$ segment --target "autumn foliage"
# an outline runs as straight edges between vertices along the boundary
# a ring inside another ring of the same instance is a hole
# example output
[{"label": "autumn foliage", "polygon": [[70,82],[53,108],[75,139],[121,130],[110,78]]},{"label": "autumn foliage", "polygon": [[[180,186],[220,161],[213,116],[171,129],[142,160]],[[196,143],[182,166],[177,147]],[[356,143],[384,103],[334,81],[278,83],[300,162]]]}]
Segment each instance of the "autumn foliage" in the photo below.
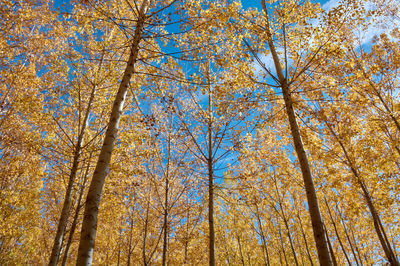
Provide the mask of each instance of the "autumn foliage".
[{"label": "autumn foliage", "polygon": [[397,0],[332,0],[327,2],[287,0],[257,2],[190,0],[134,0],[49,2],[44,0],[4,1],[0,3],[0,223],[0,265],[330,265],[399,265],[400,227],[400,11]]}]

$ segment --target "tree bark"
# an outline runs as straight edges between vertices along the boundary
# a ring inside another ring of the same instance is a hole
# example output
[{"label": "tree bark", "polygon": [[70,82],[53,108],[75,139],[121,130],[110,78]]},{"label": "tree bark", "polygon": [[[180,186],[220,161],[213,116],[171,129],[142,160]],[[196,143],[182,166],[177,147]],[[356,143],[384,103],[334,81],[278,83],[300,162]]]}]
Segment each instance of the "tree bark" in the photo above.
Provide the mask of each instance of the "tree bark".
[{"label": "tree bark", "polygon": [[[285,261],[285,265],[287,266],[289,265],[288,262],[285,249],[284,245],[284,241],[281,230],[280,225],[278,229],[278,230],[280,241],[281,247],[284,257]],[[278,219],[277,218],[277,223],[279,223]],[[281,265],[283,265],[282,263]]]},{"label": "tree bark", "polygon": [[146,17],[145,14],[145,10],[147,7],[147,0],[144,0],[140,8],[138,16],[137,23],[131,48],[130,54],[126,68],[116,96],[113,105],[107,129],[102,147],[86,199],[85,210],[80,239],[77,262],[78,266],[88,265],[92,264],[97,225],[97,219],[102,193],[102,191],[114,146],[118,131],[120,119],[130,80],[135,70],[139,49],[139,44],[142,38],[142,33]]},{"label": "tree bark", "polygon": [[311,266],[314,266],[314,264],[309,250],[308,243],[305,232],[303,228],[303,227],[299,213],[298,211],[297,213],[297,217],[299,221],[300,228],[305,244],[307,255],[310,262]]},{"label": "tree bark", "polygon": [[164,210],[163,233],[163,240],[162,261],[162,266],[166,266],[167,262],[168,237],[168,215],[169,203],[168,199],[169,187],[169,170],[170,166],[171,144],[171,134],[170,130],[172,126],[171,122],[168,134],[168,140],[167,163],[165,177],[165,187]]},{"label": "tree bark", "polygon": [[284,75],[280,61],[272,39],[272,35],[270,29],[267,8],[264,0],[262,0],[263,9],[265,13],[267,24],[266,28],[267,32],[269,48],[272,55],[275,67],[283,95],[291,132],[295,148],[300,165],[307,197],[308,204],[317,251],[320,264],[324,266],[330,266],[332,263],[330,256],[324,228],[319,207],[318,200],[308,160],[307,156],[305,152],[293,107],[293,103],[290,90],[287,79]]},{"label": "tree bark", "polygon": [[[60,257],[60,253],[69,216],[72,200],[72,194],[73,188],[78,170],[81,154],[82,149],[82,145],[90,113],[96,90],[97,85],[93,84],[89,100],[88,105],[85,112],[83,121],[74,150],[73,161],[69,177],[67,188],[65,194],[63,206],[59,221],[55,238],[48,266],[56,266],[58,263]],[[100,59],[99,72],[103,61],[104,52],[103,51]]]},{"label": "tree bark", "polygon": [[214,216],[214,194],[213,177],[214,179],[213,172],[213,151],[212,146],[213,148],[212,141],[212,97],[210,89],[209,92],[209,111],[208,134],[208,156],[207,160],[208,166],[208,177],[209,181],[208,190],[209,194],[208,209],[209,235],[209,266],[215,266],[215,239]]},{"label": "tree bark", "polygon": [[342,214],[339,207],[337,205],[337,210],[340,216],[341,220],[345,233],[345,235],[348,241],[354,258],[357,266],[359,265],[358,259],[355,252],[353,245],[353,244],[348,233],[348,231]]},{"label": "tree bark", "polygon": [[133,226],[133,218],[130,217],[131,218],[130,221],[129,239],[128,249],[127,260],[127,266],[130,266],[131,264],[131,256],[133,251],[132,246],[132,242]]},{"label": "tree bark", "polygon": [[82,206],[81,207],[81,202],[84,192],[85,185],[88,177],[88,173],[90,168],[90,162],[88,162],[84,177],[83,183],[81,187],[81,189],[79,193],[79,196],[73,220],[70,230],[68,239],[64,252],[61,266],[66,266],[68,259],[69,250],[72,243],[73,237],[76,227],[78,223],[79,214]]},{"label": "tree bark", "polygon": [[143,245],[142,249],[143,265],[147,266],[146,249],[147,236],[148,226],[148,220],[150,204],[150,199],[148,199],[146,211],[146,213],[145,223],[144,230]]},{"label": "tree bark", "polygon": [[327,198],[324,198],[326,206],[327,206],[328,213],[331,221],[333,225],[335,233],[340,245],[345,257],[347,262],[348,262],[348,265],[351,265],[351,263],[341,239],[339,234],[337,228],[336,224],[333,218],[333,216],[328,203],[326,199]]},{"label": "tree bark", "polygon": [[333,247],[330,240],[328,233],[327,235],[327,230],[325,229],[326,236],[328,243],[329,250],[331,255],[333,265],[336,266],[338,265],[336,259],[334,252]]},{"label": "tree bark", "polygon": [[298,266],[299,265],[292,238],[288,221],[286,217],[286,215],[283,208],[284,208],[282,203],[279,191],[277,186],[277,182],[275,174],[273,176],[276,193],[280,210],[280,214],[279,212],[274,205],[273,207],[276,211],[279,214],[277,215],[281,214],[282,219],[283,219],[289,241],[290,246],[292,251],[296,266]]},{"label": "tree bark", "polygon": [[[264,233],[261,219],[260,218],[259,211],[257,203],[255,203],[256,212],[255,213],[257,220],[258,226],[260,231],[261,239],[262,237],[263,255],[266,266],[270,266],[270,263],[268,250]],[[265,255],[267,256],[265,259]],[[265,249],[265,254],[264,252]]]}]

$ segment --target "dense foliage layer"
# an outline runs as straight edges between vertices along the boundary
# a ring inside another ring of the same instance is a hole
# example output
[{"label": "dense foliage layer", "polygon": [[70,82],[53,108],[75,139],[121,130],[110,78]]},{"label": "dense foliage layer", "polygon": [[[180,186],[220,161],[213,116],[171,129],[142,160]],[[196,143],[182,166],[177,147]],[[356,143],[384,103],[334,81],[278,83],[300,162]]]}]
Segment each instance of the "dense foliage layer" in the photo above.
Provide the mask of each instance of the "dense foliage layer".
[{"label": "dense foliage layer", "polygon": [[396,0],[332,0],[324,3],[286,0],[252,3],[223,0],[155,0],[71,1],[64,6],[43,0],[2,0],[0,6],[0,265],[92,265],[241,265],[363,265],[382,264],[399,265],[400,226],[400,74],[400,3]]}]

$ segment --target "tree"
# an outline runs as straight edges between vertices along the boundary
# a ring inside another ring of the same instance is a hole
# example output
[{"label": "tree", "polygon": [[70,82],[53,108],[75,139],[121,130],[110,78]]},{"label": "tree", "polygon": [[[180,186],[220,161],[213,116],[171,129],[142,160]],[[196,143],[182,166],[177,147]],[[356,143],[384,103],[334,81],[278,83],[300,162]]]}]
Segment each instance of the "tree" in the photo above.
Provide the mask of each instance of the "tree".
[{"label": "tree", "polygon": [[141,3],[140,9],[137,9],[136,17],[137,21],[134,36],[130,50],[128,62],[115,98],[110,116],[110,120],[107,126],[107,130],[105,134],[104,141],[92,179],[86,199],[85,212],[81,233],[80,245],[77,263],[79,265],[86,265],[92,263],[93,255],[93,251],[96,231],[98,210],[107,169],[110,162],[112,152],[117,135],[119,123],[126,95],[131,77],[134,72],[139,52],[139,45],[142,38],[142,33],[146,17],[148,6],[148,4],[146,0]]},{"label": "tree", "polygon": [[[312,14],[318,10],[310,4],[306,4],[300,7],[297,3],[283,3],[281,10],[277,11],[278,15],[276,19],[282,28],[282,34],[279,39],[283,43],[284,51],[284,62],[282,63],[277,50],[271,28],[271,20],[268,14],[268,10],[265,0],[262,1],[264,19],[261,20],[264,25],[259,27],[264,31],[259,39],[265,40],[272,57],[276,75],[274,75],[261,63],[264,69],[274,80],[282,91],[284,101],[293,140],[294,146],[299,162],[304,181],[304,185],[306,192],[310,215],[313,227],[314,236],[318,252],[319,260],[322,265],[332,265],[325,234],[323,223],[319,208],[318,200],[312,176],[309,162],[304,147],[294,109],[291,84],[308,68],[308,64],[313,60],[312,56],[302,69],[300,66],[293,74],[289,69],[288,55],[291,56],[291,47],[286,44],[289,40],[286,33],[291,31],[285,26],[299,20],[299,17],[293,18],[286,16],[286,10],[296,6],[302,10],[309,8],[316,10],[308,13]],[[257,50],[248,45],[257,60],[261,62],[256,52]],[[296,35],[296,30],[293,30],[293,34]],[[318,45],[316,51],[318,54]],[[290,72],[291,78],[288,75]]]}]

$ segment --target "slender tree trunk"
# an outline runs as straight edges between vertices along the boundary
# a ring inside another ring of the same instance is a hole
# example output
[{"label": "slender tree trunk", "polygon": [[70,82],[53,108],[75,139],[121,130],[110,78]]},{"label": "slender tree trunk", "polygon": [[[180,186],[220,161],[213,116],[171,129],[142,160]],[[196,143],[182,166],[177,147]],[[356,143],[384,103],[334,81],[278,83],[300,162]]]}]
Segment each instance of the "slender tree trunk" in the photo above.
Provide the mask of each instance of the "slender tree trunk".
[{"label": "slender tree trunk", "polygon": [[278,248],[279,260],[280,264],[278,265],[283,265],[282,256],[281,252]]},{"label": "slender tree trunk", "polygon": [[300,228],[305,244],[307,255],[310,262],[311,266],[314,266],[314,264],[309,250],[308,243],[305,232],[304,231],[300,217],[299,213],[297,213],[297,217],[299,221]]},{"label": "slender tree trunk", "polygon": [[245,266],[245,263],[243,254],[241,242],[240,237],[237,233],[236,236],[238,243],[239,250],[241,261],[243,266]]},{"label": "slender tree trunk", "polygon": [[[270,262],[269,257],[268,250],[264,233],[262,224],[259,213],[258,206],[259,205],[255,204],[256,210],[256,216],[260,233],[262,239],[262,243],[263,247],[265,249],[266,257],[267,255],[266,261],[266,265],[269,266],[270,266]],[[263,251],[264,261],[265,259],[264,250]]]},{"label": "slender tree trunk", "polygon": [[82,206],[81,207],[81,202],[84,192],[84,190],[86,183],[90,166],[90,162],[88,162],[88,163],[85,174],[83,183],[80,190],[76,209],[72,224],[70,229],[69,236],[64,252],[62,262],[62,266],[66,266],[68,260],[68,256],[70,248],[76,228],[76,227],[78,223],[79,214]]},{"label": "slender tree trunk", "polygon": [[[281,245],[281,248],[284,256],[285,264],[286,266],[290,265],[288,263],[286,254],[284,245],[281,229],[279,225],[278,231]],[[277,221],[278,223],[280,222],[278,221]]]},{"label": "slender tree trunk", "polygon": [[357,242],[355,237],[354,232],[352,228],[352,224],[350,224],[349,230],[351,234],[352,239],[353,237],[353,241],[355,244],[355,249],[357,253],[359,260],[359,261],[361,265],[362,266],[364,265],[362,261],[362,255],[363,255],[360,251],[358,247]]},{"label": "slender tree trunk", "polygon": [[226,254],[226,255],[225,257],[229,266],[233,264],[230,262],[230,257],[228,249],[226,243],[226,242],[225,240],[223,244]]},{"label": "slender tree trunk", "polygon": [[190,233],[189,233],[190,211],[189,207],[187,208],[186,223],[186,231],[185,238],[184,255],[184,263],[182,264],[186,265],[187,264],[188,254],[188,249]]},{"label": "slender tree trunk", "polygon": [[[214,217],[214,196],[213,175],[213,167],[212,156],[208,161],[209,183],[208,187],[209,193],[208,211],[209,233],[209,265],[211,266],[215,266],[215,238]],[[211,142],[211,129],[209,135],[209,139]],[[211,156],[212,150],[211,151],[209,155],[210,156]],[[211,149],[211,144],[210,147]]]},{"label": "slender tree trunk", "polygon": [[386,233],[383,226],[382,225],[381,220],[373,202],[369,192],[368,189],[363,181],[358,177],[359,183],[363,191],[364,197],[366,201],[372,217],[374,226],[375,229],[383,249],[388,260],[391,265],[395,266],[399,266],[400,264],[395,255],[392,248],[390,243],[387,238]]},{"label": "slender tree trunk", "polygon": [[127,266],[130,266],[131,264],[132,247],[132,239],[133,223],[133,219],[131,219],[130,230],[130,235],[128,247],[128,251]]},{"label": "slender tree trunk", "polygon": [[265,246],[265,250],[267,258],[267,266],[270,266],[271,265],[270,262],[268,248],[269,247]]},{"label": "slender tree trunk", "polygon": [[139,50],[139,44],[142,38],[142,33],[146,17],[145,14],[145,10],[147,7],[147,0],[144,0],[140,8],[133,40],[127,65],[115,99],[113,105],[107,129],[102,147],[94,173],[86,199],[84,216],[81,233],[77,262],[77,266],[91,265],[93,259],[94,245],[97,227],[97,219],[102,193],[102,191],[114,146],[118,131],[120,119],[130,80],[135,70],[135,66]]},{"label": "slender tree trunk", "polygon": [[293,103],[290,90],[287,79],[284,75],[278,55],[274,45],[270,28],[267,8],[264,0],[262,0],[263,8],[266,18],[267,24],[266,28],[267,32],[269,48],[272,55],[282,91],[291,132],[293,139],[294,145],[300,165],[305,187],[307,199],[312,225],[315,240],[320,264],[324,266],[330,266],[332,263],[329,252],[327,241],[325,237],[325,232],[319,207],[318,200],[307,156],[305,152],[293,107]]},{"label": "slender tree trunk", "polygon": [[[234,215],[233,219],[235,234],[236,238],[238,243],[239,251],[240,256],[242,265],[244,266],[245,264],[243,253],[242,246],[241,242],[240,237],[237,231],[237,227],[235,215]],[[235,211],[236,213],[236,210]]]},{"label": "slender tree trunk", "polygon": [[251,260],[249,252],[247,252],[247,253],[248,262],[249,266],[253,265],[251,263]]},{"label": "slender tree trunk", "polygon": [[187,235],[185,239],[184,252],[184,256],[183,265],[186,265],[187,264],[188,248],[188,238]]},{"label": "slender tree trunk", "polygon": [[121,265],[120,264],[120,262],[121,250],[120,245],[118,245],[118,253],[117,262],[117,266]]},{"label": "slender tree trunk", "polygon": [[[298,261],[294,247],[292,239],[290,232],[289,226],[287,222],[286,217],[282,208],[281,202],[279,199],[279,194],[278,197],[278,202],[281,212],[281,214],[275,206],[273,206],[274,209],[279,216],[280,214],[282,218],[286,229],[289,242],[290,246],[293,256],[295,263],[298,266]],[[282,241],[283,241],[282,238],[283,240],[282,236],[280,236]],[[285,255],[285,250],[284,253]],[[285,257],[286,259],[286,254]],[[281,232],[280,230],[279,232]],[[283,249],[283,246],[282,247]]]},{"label": "slender tree trunk", "polygon": [[81,145],[83,137],[83,134],[81,134],[82,138],[78,139],[78,142],[76,146],[73,159],[73,163],[70,174],[65,196],[62,210],[58,225],[56,234],[48,266],[56,266],[58,263],[60,255],[62,244],[64,237],[68,221],[72,200],[72,193],[78,168],[81,151]]},{"label": "slender tree trunk", "polygon": [[286,228],[289,241],[290,245],[293,255],[295,262],[295,263],[297,266],[299,265],[295,249],[294,250],[294,245],[290,231],[290,229],[288,223],[286,219],[286,217],[283,212],[283,209],[281,208],[282,213],[284,221],[285,226]]},{"label": "slender tree trunk", "polygon": [[[65,194],[64,199],[63,206],[59,221],[55,238],[48,266],[56,266],[58,263],[60,257],[60,253],[64,236],[68,221],[72,200],[72,193],[77,173],[81,155],[82,149],[82,145],[85,134],[92,105],[95,95],[97,85],[93,84],[87,108],[86,108],[82,124],[74,150],[73,161]],[[99,71],[100,71],[103,59],[104,53],[103,51],[100,60]]]},{"label": "slender tree trunk", "polygon": [[327,235],[327,231],[325,227],[326,238],[328,242],[328,245],[332,260],[333,265],[336,266],[338,265],[336,260],[336,256],[335,256],[333,248],[328,234]]},{"label": "slender tree trunk", "polygon": [[143,260],[143,264],[146,266],[147,266],[146,249],[147,235],[148,227],[148,223],[149,205],[149,200],[147,204],[146,212],[145,225],[144,231],[143,244],[142,252]]},{"label": "slender tree trunk", "polygon": [[75,232],[78,221],[79,214],[81,207],[81,201],[83,193],[83,191],[81,191],[79,196],[78,203],[75,213],[72,225],[71,226],[71,227],[68,239],[64,252],[61,266],[66,266],[67,264],[69,252],[72,243],[74,232]]},{"label": "slender tree trunk", "polygon": [[[277,214],[280,215],[281,215],[282,218],[286,229],[289,242],[295,263],[298,266],[298,261],[294,247],[293,241],[291,236],[290,231],[289,225],[285,215],[279,195],[277,195],[279,207],[281,212],[274,206],[273,207]],[[278,194],[278,190],[275,182],[275,187]]]},{"label": "slender tree trunk", "polygon": [[321,265],[332,265],[327,242],[325,236],[325,232],[318,203],[318,200],[311,173],[307,156],[304,149],[299,129],[297,123],[293,107],[293,103],[287,83],[286,79],[283,80],[282,89],[286,108],[295,148],[300,165],[304,182],[312,225],[315,240],[319,259]]},{"label": "slender tree trunk", "polygon": [[210,87],[209,90],[209,111],[208,134],[208,156],[207,160],[208,166],[208,177],[209,181],[208,188],[209,195],[208,208],[209,235],[209,266],[215,266],[215,239],[214,216],[214,188],[213,184],[214,180],[213,171],[213,156],[212,133],[212,97]]},{"label": "slender tree trunk", "polygon": [[[166,208],[164,213],[164,217],[163,230],[164,230],[163,235],[163,241],[162,260],[162,265],[165,266],[167,263],[167,257],[168,239],[168,217],[168,209],[167,211],[168,197],[167,195],[168,191],[168,187],[166,190],[165,203]],[[168,186],[168,182],[166,182],[167,187]]]},{"label": "slender tree trunk", "polygon": [[[168,149],[167,159],[167,163],[165,177],[165,186],[164,211],[164,215],[163,228],[164,232],[163,237],[163,241],[162,260],[162,266],[166,266],[167,262],[168,237],[168,212],[169,206],[168,206],[169,180],[169,172],[170,162],[171,142],[171,132],[169,132],[168,135],[168,145],[167,149]],[[170,126],[172,126],[171,123]]]},{"label": "slender tree trunk", "polygon": [[295,263],[297,266],[299,265],[296,253],[294,246],[294,245],[290,231],[288,223],[286,219],[286,216],[284,219],[285,226],[287,230],[287,233],[289,240],[292,252],[294,257]]},{"label": "slender tree trunk", "polygon": [[357,266],[358,265],[359,265],[358,259],[355,252],[352,242],[348,233],[348,231],[342,214],[338,206],[337,209],[337,210],[340,216],[342,224],[344,229],[345,235],[349,243],[350,247],[351,250]]},{"label": "slender tree trunk", "polygon": [[[290,246],[292,251],[295,262],[295,263],[297,266],[299,265],[293,242],[287,218],[283,208],[283,205],[281,200],[280,193],[278,189],[275,174],[274,175],[274,183],[277,197],[279,206],[280,208],[282,219],[283,219],[289,241]],[[279,211],[277,210],[276,211],[279,215]],[[274,208],[275,210],[275,207]]]},{"label": "slender tree trunk", "polygon": [[351,264],[350,260],[347,254],[344,246],[343,245],[342,241],[338,232],[336,224],[333,218],[333,216],[328,203],[326,199],[327,198],[324,198],[326,206],[327,206],[328,213],[331,221],[333,225],[335,233],[340,245],[345,257],[348,264],[348,265],[352,265]]}]

